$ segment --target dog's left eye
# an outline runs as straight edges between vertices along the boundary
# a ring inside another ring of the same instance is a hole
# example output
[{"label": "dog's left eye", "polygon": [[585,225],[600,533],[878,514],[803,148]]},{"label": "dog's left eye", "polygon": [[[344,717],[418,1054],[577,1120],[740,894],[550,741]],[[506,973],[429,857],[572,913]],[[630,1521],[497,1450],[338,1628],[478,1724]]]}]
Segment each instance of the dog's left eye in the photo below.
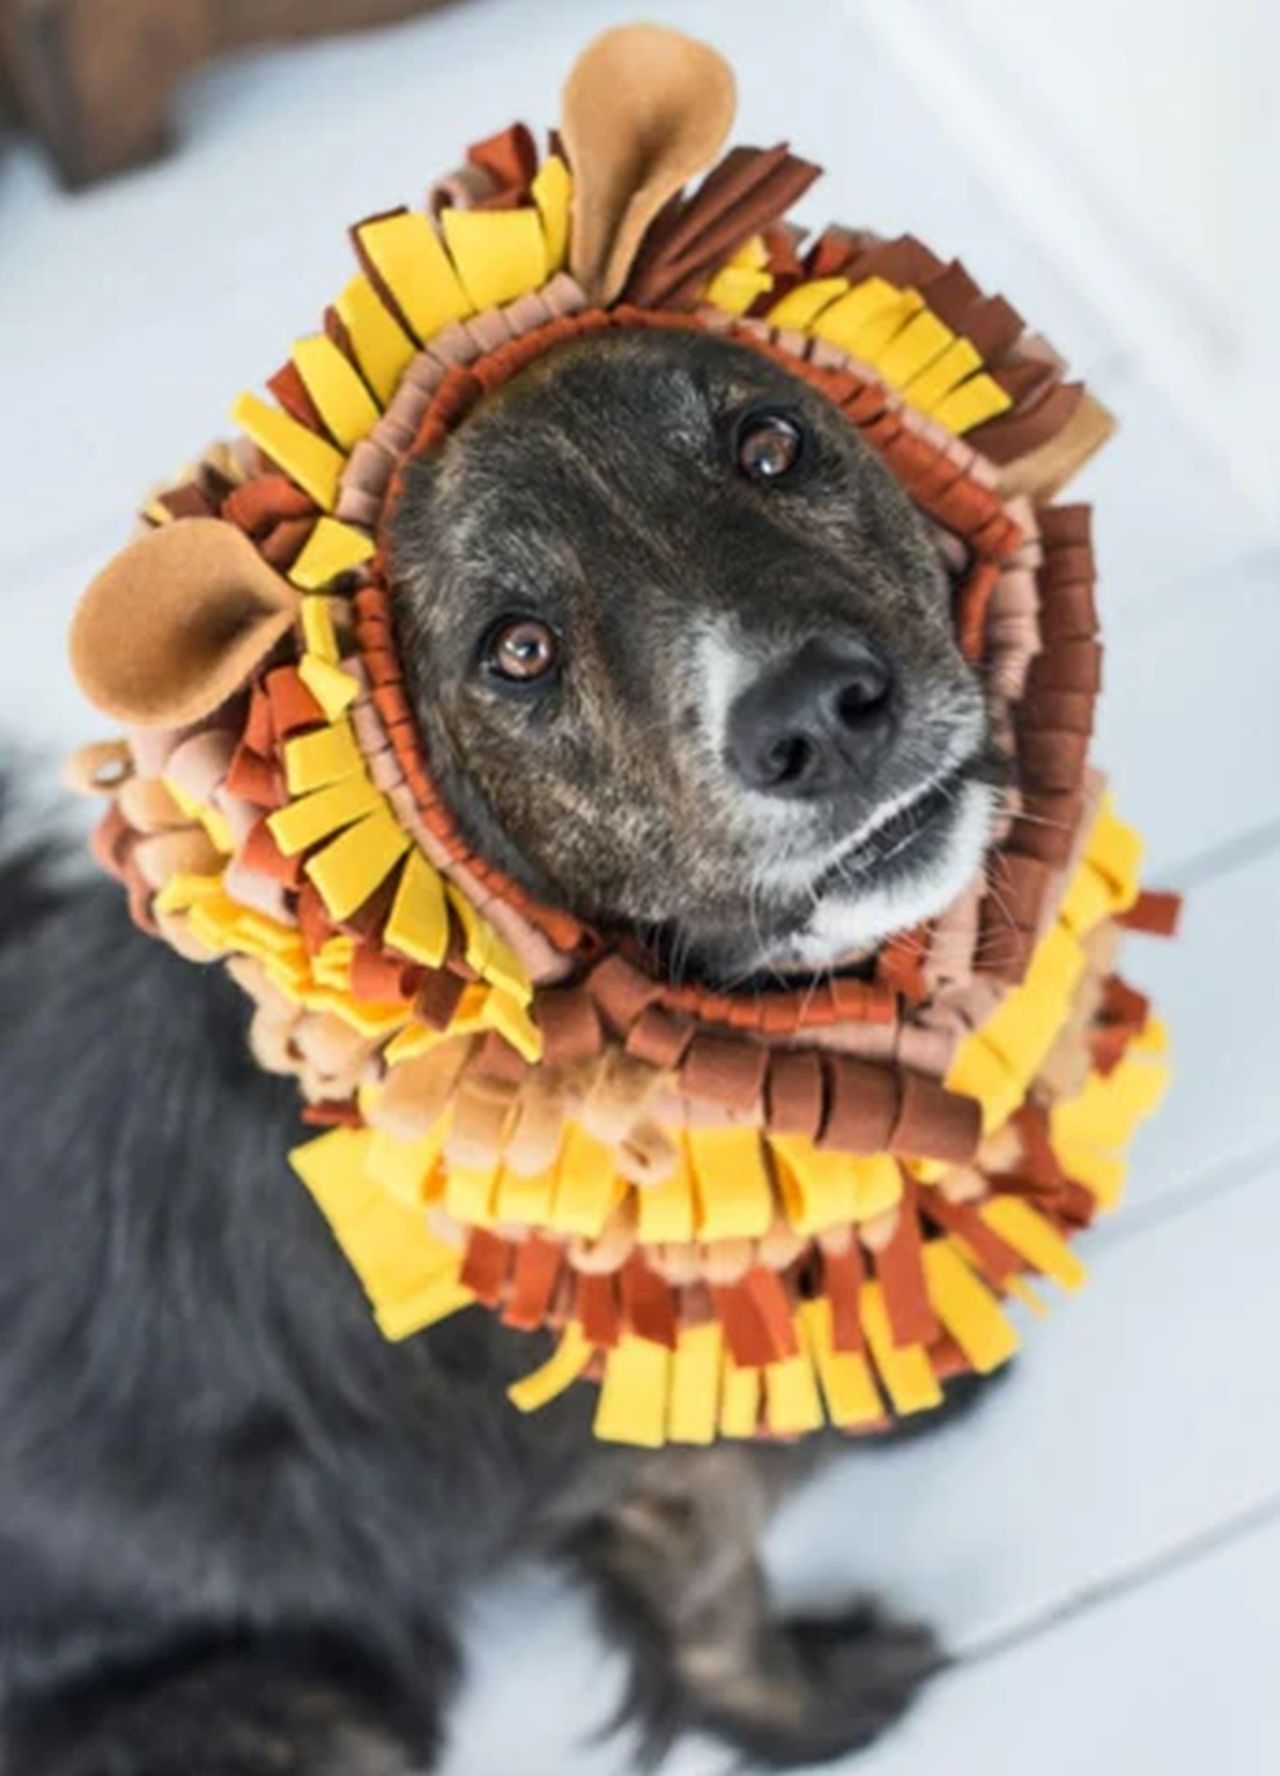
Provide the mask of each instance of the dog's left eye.
[{"label": "dog's left eye", "polygon": [[535,618],[520,617],[501,620],[489,633],[484,647],[484,661],[489,671],[496,677],[515,684],[531,683],[550,674],[557,664],[559,649],[555,633],[549,625]]},{"label": "dog's left eye", "polygon": [[737,467],[744,476],[756,482],[772,483],[784,478],[795,469],[803,453],[804,433],[795,420],[785,414],[758,411],[746,417],[738,429],[735,441]]}]

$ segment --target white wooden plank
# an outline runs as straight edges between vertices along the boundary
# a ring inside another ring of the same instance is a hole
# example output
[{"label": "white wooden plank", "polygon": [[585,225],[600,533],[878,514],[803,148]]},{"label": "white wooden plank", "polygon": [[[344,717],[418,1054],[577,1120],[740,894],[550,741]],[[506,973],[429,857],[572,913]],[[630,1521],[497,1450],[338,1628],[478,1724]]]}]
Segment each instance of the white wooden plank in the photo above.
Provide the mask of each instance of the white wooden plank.
[{"label": "white wooden plank", "polygon": [[[1155,601],[1131,598],[1129,586],[1106,566],[1105,554],[1099,593],[1106,648],[1104,686],[1094,753],[1112,780],[1122,812],[1144,832],[1150,879],[1277,817],[1275,782],[1280,753],[1280,701],[1274,694],[1275,661],[1280,657],[1280,562],[1235,565],[1224,560],[1213,573],[1194,578]],[[1116,488],[1116,505],[1125,512],[1124,489]]]},{"label": "white wooden plank", "polygon": [[1280,1437],[1273,1328],[1280,1232],[1280,1172],[1275,1168],[1124,1241],[1094,1245],[1089,1289],[1031,1330],[1015,1371],[975,1417],[946,1434],[898,1449],[870,1449],[830,1469],[775,1527],[775,1567],[793,1594],[835,1597],[865,1584],[939,1625],[960,1650],[1009,1632],[1129,1568],[1141,1565],[1280,1494]]},{"label": "white wooden plank", "polygon": [[1274,1522],[1021,1646],[938,1684],[897,1734],[866,1758],[829,1767],[874,1776],[920,1776],[945,1769],[947,1776],[990,1776],[1015,1767],[1033,1769],[1037,1776],[1077,1776],[1092,1769],[1104,1776],[1203,1776],[1204,1771],[1229,1771],[1231,1776],[1273,1776],[1280,1739],[1280,1529]]},{"label": "white wooden plank", "polygon": [[[429,179],[460,161],[465,144],[519,114],[549,125],[558,113],[557,88],[575,52],[593,32],[618,20],[613,0],[589,0],[550,10],[533,33],[517,0],[489,0],[388,30],[234,62],[203,78],[186,106],[187,138],[180,158],[74,199],[55,192],[29,152],[13,153],[0,173],[6,251],[0,313],[8,435],[40,442],[12,455],[0,493],[0,558],[7,559],[59,527],[126,513],[148,485],[222,428],[233,395],[269,374],[349,274],[345,224],[400,198],[414,202]],[[834,216],[923,232],[942,248],[962,250],[980,276],[1008,288],[1078,361],[1094,363],[1110,354],[1110,337],[1009,225],[908,86],[887,69],[835,0],[813,0],[801,30],[792,16],[748,14],[733,0],[669,0],[648,10],[717,40],[739,63],[742,140],[786,137],[832,169],[807,209],[815,224]]]},{"label": "white wooden plank", "polygon": [[[1157,1115],[1140,1130],[1133,1150],[1128,1209],[1139,1210],[1169,1194],[1179,1192],[1214,1163],[1232,1161],[1280,1141],[1280,1013],[1280,945],[1276,941],[1280,886],[1280,852],[1273,851],[1250,865],[1194,887],[1185,900],[1181,934],[1173,944],[1131,937],[1122,960],[1125,974],[1150,995],[1172,1034],[1174,1074],[1171,1090]],[[1122,1232],[1126,1210],[1122,1207],[1113,1224]]]}]

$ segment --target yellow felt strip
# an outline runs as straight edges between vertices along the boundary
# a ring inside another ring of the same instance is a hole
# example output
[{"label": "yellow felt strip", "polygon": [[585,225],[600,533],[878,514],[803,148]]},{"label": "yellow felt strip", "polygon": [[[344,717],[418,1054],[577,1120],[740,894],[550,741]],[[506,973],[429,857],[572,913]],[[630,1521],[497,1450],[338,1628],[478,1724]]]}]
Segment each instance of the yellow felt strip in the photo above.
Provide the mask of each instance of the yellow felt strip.
[{"label": "yellow felt strip", "polygon": [[366,1174],[410,1209],[418,1209],[428,1196],[427,1187],[440,1156],[444,1134],[443,1116],[427,1135],[411,1140],[400,1138],[383,1129],[374,1128],[366,1162]]},{"label": "yellow felt strip", "polygon": [[327,335],[316,334],[297,341],[292,354],[292,360],[325,426],[340,447],[348,451],[371,431],[380,416],[378,408],[357,371]]},{"label": "yellow felt strip", "polygon": [[316,591],[327,585],[339,575],[350,571],[372,557],[376,548],[371,538],[363,532],[335,519],[324,517],[319,520],[290,570],[289,577],[293,584],[306,591]]},{"label": "yellow felt strip", "polygon": [[713,1443],[716,1434],[723,1355],[723,1334],[718,1323],[712,1321],[701,1325],[680,1327],[672,1365],[668,1406],[667,1437],[673,1442],[703,1446]]},{"label": "yellow felt strip", "polygon": [[299,663],[299,675],[309,691],[320,705],[329,722],[336,722],[355,700],[359,688],[353,678],[335,665],[311,653],[305,653]]},{"label": "yellow felt strip", "polygon": [[445,1275],[406,1296],[375,1304],[375,1317],[380,1330],[389,1341],[398,1342],[432,1325],[473,1304],[475,1299],[473,1293],[452,1276]]},{"label": "yellow felt strip", "polygon": [[1088,1279],[1086,1267],[1051,1225],[1029,1204],[1014,1196],[998,1195],[980,1207],[979,1213],[988,1226],[1011,1247],[1033,1268],[1073,1293]]},{"label": "yellow felt strip", "polygon": [[286,856],[292,856],[381,807],[384,799],[368,777],[362,773],[345,778],[292,803],[267,818],[268,827],[277,845]]},{"label": "yellow felt strip", "polygon": [[1012,404],[1010,396],[986,373],[977,373],[947,395],[932,408],[931,416],[954,433],[960,435],[1008,410]]},{"label": "yellow felt strip", "polygon": [[222,875],[198,875],[190,873],[176,873],[168,879],[157,893],[153,904],[156,910],[164,913],[186,911],[199,901],[222,893]]},{"label": "yellow felt strip", "polygon": [[806,1137],[791,1135],[770,1135],[769,1144],[775,1158],[779,1187],[783,1195],[788,1217],[798,1233],[808,1234],[846,1223],[855,1218],[856,1187],[854,1166],[850,1155],[819,1150]]},{"label": "yellow felt strip", "polygon": [[493,1205],[500,1167],[496,1162],[487,1168],[471,1168],[448,1165],[446,1175],[444,1199],[446,1210],[457,1220],[467,1225],[490,1226],[494,1220]]},{"label": "yellow felt strip", "polygon": [[578,1321],[570,1321],[553,1355],[539,1367],[508,1388],[508,1397],[521,1412],[531,1412],[542,1408],[560,1395],[580,1376],[595,1354],[595,1348],[583,1333]]},{"label": "yellow felt strip", "polygon": [[543,1046],[542,1033],[520,1001],[502,989],[493,987],[485,999],[484,1020],[486,1025],[494,1029],[507,1040],[526,1061],[535,1062],[541,1058]]},{"label": "yellow felt strip", "polygon": [[228,855],[235,848],[228,822],[219,810],[187,793],[178,782],[166,775],[160,779],[172,799],[188,820],[199,823],[204,829],[217,850]]},{"label": "yellow felt strip", "polygon": [[923,1245],[923,1262],[930,1300],[941,1321],[978,1374],[989,1374],[1010,1359],[1019,1347],[1019,1337],[995,1300],[946,1239],[931,1239]]},{"label": "yellow felt strip", "polygon": [[[389,1322],[397,1328],[387,1336],[403,1336],[425,1322],[422,1313],[433,1316],[457,1294],[458,1253],[431,1233],[422,1214],[407,1208],[372,1182],[365,1171],[371,1145],[370,1131],[339,1129],[292,1150],[289,1157],[294,1170],[311,1192],[373,1304],[385,1332]],[[464,1290],[456,1307],[472,1297]]]},{"label": "yellow felt strip", "polygon": [[614,1173],[612,1150],[571,1121],[567,1126],[557,1168],[557,1180],[551,1223],[557,1230],[590,1238],[598,1236],[621,1193],[621,1186]]},{"label": "yellow felt strip", "polygon": [[321,594],[305,597],[301,602],[301,614],[305,647],[310,654],[327,663],[336,664],[340,658],[335,631],[327,597]]},{"label": "yellow felt strip", "polygon": [[981,1042],[998,1055],[1008,1073],[1016,1080],[1025,1083],[1036,1072],[1058,1033],[1066,1010],[1066,1004],[1058,995],[1032,991],[1022,987],[1010,991],[981,1028]]},{"label": "yellow felt strip", "polygon": [[499,1177],[495,1214],[497,1222],[540,1227],[546,1226],[550,1219],[554,1197],[556,1174],[551,1168],[535,1175],[523,1176],[504,1166]]},{"label": "yellow felt strip", "polygon": [[725,1348],[721,1382],[719,1429],[724,1436],[754,1437],[759,1425],[761,1396],[761,1383],[759,1370],[739,1367]]},{"label": "yellow felt strip", "polygon": [[402,1001],[374,1002],[356,999],[348,992],[338,993],[328,988],[315,991],[304,991],[300,997],[307,1009],[329,1012],[360,1034],[373,1039],[386,1038],[406,1024],[409,1014],[408,1006]]},{"label": "yellow felt strip", "polygon": [[1084,937],[1120,908],[1115,885],[1086,857],[1074,875],[1060,907],[1058,918],[1076,937]]},{"label": "yellow felt strip", "polygon": [[744,315],[759,296],[769,291],[773,284],[773,277],[766,272],[753,270],[737,265],[729,265],[722,268],[712,280],[705,291],[704,300],[720,311],[736,315]]},{"label": "yellow felt strip", "polygon": [[1090,1145],[1062,1137],[1055,1127],[1052,1134],[1052,1144],[1056,1157],[1068,1176],[1088,1189],[1104,1212],[1117,1208],[1123,1197],[1127,1183],[1127,1163],[1123,1158]]},{"label": "yellow felt strip", "polygon": [[416,849],[409,852],[384,931],[385,942],[393,949],[417,963],[434,968],[441,966],[449,949],[450,928],[444,884],[437,870]]},{"label": "yellow felt strip", "polygon": [[881,278],[868,278],[816,314],[808,329],[812,334],[851,352],[856,349],[855,343],[860,333],[877,314],[887,311],[897,312],[901,292]]},{"label": "yellow felt strip", "polygon": [[594,1422],[594,1432],[601,1440],[651,1448],[661,1447],[666,1439],[667,1406],[672,1363],[670,1352],[660,1345],[624,1332],[617,1346],[607,1353],[598,1406]]},{"label": "yellow felt strip", "polygon": [[877,367],[886,381],[896,388],[902,388],[931,364],[938,360],[955,338],[951,330],[933,313],[925,309],[916,315],[891,343],[886,346],[878,358]]},{"label": "yellow felt strip", "polygon": [[533,986],[525,966],[512,948],[498,936],[495,929],[485,920],[487,938],[483,962],[483,977],[500,991],[522,1006],[530,1005],[533,995]]},{"label": "yellow felt strip", "polygon": [[463,319],[474,310],[432,223],[421,213],[407,212],[366,222],[358,231],[361,243],[419,342],[426,344],[434,334],[451,321]]},{"label": "yellow felt strip", "polygon": [[1156,1110],[1168,1085],[1169,1069],[1156,1061],[1128,1054],[1109,1075],[1091,1074],[1080,1093],[1058,1104],[1051,1110],[1050,1125],[1053,1140],[1102,1149],[1123,1149],[1130,1141],[1139,1122]]},{"label": "yellow felt strip", "polygon": [[897,1161],[889,1155],[858,1156],[853,1162],[855,1189],[854,1219],[864,1221],[876,1218],[901,1202],[904,1190],[901,1170]]},{"label": "yellow felt strip", "polygon": [[727,264],[755,271],[766,271],[769,261],[769,251],[768,244],[763,234],[758,233],[748,238],[731,256]]},{"label": "yellow felt strip", "polygon": [[764,1371],[767,1422],[771,1430],[780,1435],[797,1435],[820,1428],[826,1420],[813,1366],[802,1342],[800,1351],[794,1357],[769,1364]]},{"label": "yellow felt strip", "polygon": [[235,923],[236,934],[247,944],[261,952],[295,957],[305,965],[305,950],[295,930],[253,909],[245,908],[239,911]]},{"label": "yellow felt strip", "polygon": [[1065,927],[1055,921],[1036,947],[1024,984],[1025,991],[1053,996],[1065,1003],[1076,991],[1085,967],[1085,956],[1081,945]]},{"label": "yellow felt strip", "polygon": [[921,412],[928,414],[958,385],[982,367],[983,361],[969,340],[962,337],[956,339],[935,361],[911,377],[903,386],[905,397]]},{"label": "yellow felt strip", "polygon": [[441,218],[446,244],[466,294],[477,311],[499,306],[539,287],[547,277],[547,254],[539,211],[533,208],[490,211],[446,208]]},{"label": "yellow felt strip", "polygon": [[345,456],[331,444],[254,394],[246,392],[239,397],[232,408],[232,419],[288,477],[324,510],[331,510],[336,503],[339,478],[346,461]]},{"label": "yellow felt strip", "polygon": [[464,893],[451,883],[445,882],[446,898],[462,929],[464,946],[464,955],[467,965],[483,976],[490,951],[497,940],[492,927],[481,916]]},{"label": "yellow felt strip", "polygon": [[544,238],[546,275],[549,279],[563,268],[567,257],[572,183],[566,163],[558,155],[549,155],[531,183],[530,191],[538,210]]},{"label": "yellow felt strip", "polygon": [[880,356],[923,308],[923,299],[917,291],[909,289],[900,292],[897,303],[878,309],[858,330],[854,351],[878,367]]},{"label": "yellow felt strip", "polygon": [[318,890],[332,918],[342,920],[354,913],[376,890],[408,848],[410,841],[387,811],[380,809],[366,816],[306,861],[303,868]]},{"label": "yellow felt strip", "polygon": [[430,1051],[448,1038],[449,1032],[439,1032],[415,1021],[410,1022],[388,1045],[384,1052],[384,1059],[388,1067],[396,1065]]},{"label": "yellow felt strip", "polygon": [[286,781],[291,795],[301,795],[350,776],[361,776],[364,770],[362,756],[349,721],[343,718],[336,723],[298,735],[286,741],[284,746]]},{"label": "yellow felt strip", "polygon": [[1134,829],[1118,817],[1108,795],[1104,800],[1087,842],[1086,853],[1088,859],[1111,883],[1121,910],[1127,909],[1137,897],[1144,854],[1143,840]]},{"label": "yellow felt strip", "polygon": [[388,310],[362,272],[351,279],[336,300],[335,307],[346,329],[363,373],[378,400],[386,407],[393,396],[403,373],[414,355],[414,344]]},{"label": "yellow felt strip", "polygon": [[860,1316],[874,1359],[876,1368],[896,1412],[906,1415],[933,1407],[941,1403],[944,1394],[922,1345],[895,1346],[880,1283],[873,1281],[863,1285],[860,1297]]},{"label": "yellow felt strip", "polygon": [[835,1351],[831,1335],[831,1303],[825,1298],[800,1302],[800,1322],[806,1345],[815,1364],[830,1420],[837,1426],[848,1428],[876,1423],[885,1416],[885,1409],[875,1384],[870,1365],[861,1353]]},{"label": "yellow felt strip", "polygon": [[693,1176],[687,1151],[682,1141],[677,1146],[675,1166],[667,1177],[637,1188],[635,1198],[638,1215],[637,1234],[642,1243],[682,1242],[694,1239],[696,1222]]},{"label": "yellow felt strip", "polygon": [[753,1127],[695,1128],[689,1131],[689,1147],[697,1193],[699,1235],[705,1239],[761,1237],[768,1229],[774,1217],[774,1196],[760,1135]]},{"label": "yellow felt strip", "polygon": [[1023,1084],[1000,1055],[987,1045],[980,1030],[968,1036],[959,1045],[945,1076],[944,1083],[948,1090],[976,1099],[982,1107],[983,1132],[988,1134],[1003,1125],[1018,1107],[1024,1095]]},{"label": "yellow felt strip", "polygon": [[849,279],[840,277],[810,280],[793,288],[772,305],[766,317],[770,325],[789,330],[808,331],[818,315],[850,290]]}]

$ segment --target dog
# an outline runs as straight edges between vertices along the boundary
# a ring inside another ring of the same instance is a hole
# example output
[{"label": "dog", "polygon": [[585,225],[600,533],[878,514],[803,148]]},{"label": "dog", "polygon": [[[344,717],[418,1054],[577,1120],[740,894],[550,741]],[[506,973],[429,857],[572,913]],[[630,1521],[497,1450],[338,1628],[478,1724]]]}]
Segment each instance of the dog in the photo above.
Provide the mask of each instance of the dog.
[{"label": "dog", "polygon": [[[646,1758],[695,1727],[770,1768],[810,1765],[870,1743],[944,1661],[933,1635],[862,1598],[828,1618],[783,1618],[771,1607],[755,1550],[769,1507],[841,1441],[836,1437],[644,1453],[593,1442],[585,1386],[528,1418],[509,1410],[501,1386],[529,1369],[529,1342],[477,1308],[397,1346],[382,1341],[324,1223],[285,1165],[299,1128],[293,1087],[250,1062],[236,988],[134,932],[115,887],[70,876],[47,849],[10,852],[0,888],[4,1259],[0,1263],[0,1647],[6,1768],[21,1776],[410,1775],[435,1764],[460,1673],[458,1606],[474,1583],[517,1552],[555,1559],[580,1578],[633,1663],[628,1708]],[[816,977],[884,936],[936,913],[979,871],[1001,795],[982,684],[955,642],[946,554],[891,475],[816,390],[765,356],[703,332],[617,332],[558,346],[495,391],[435,455],[410,465],[389,540],[402,648],[426,748],[447,802],[471,843],[535,893],[644,944],[673,976],[732,986]]]}]

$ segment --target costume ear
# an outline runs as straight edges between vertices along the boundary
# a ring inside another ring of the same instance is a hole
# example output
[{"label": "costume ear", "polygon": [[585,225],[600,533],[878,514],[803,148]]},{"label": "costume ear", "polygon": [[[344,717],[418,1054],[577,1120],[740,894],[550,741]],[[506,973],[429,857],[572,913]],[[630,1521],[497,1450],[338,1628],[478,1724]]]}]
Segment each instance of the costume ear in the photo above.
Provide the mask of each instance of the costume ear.
[{"label": "costume ear", "polygon": [[570,270],[594,301],[609,303],[622,288],[646,231],[668,199],[713,162],[725,141],[735,111],[735,83],[728,63],[710,47],[662,26],[636,25],[611,30],[593,41],[574,64],[563,90],[561,132],[574,178]]},{"label": "costume ear", "polygon": [[91,584],[76,613],[69,642],[73,672],[86,696],[103,712],[135,726],[180,726],[206,715],[236,691],[297,618],[299,593],[264,561],[246,535],[230,523],[210,518],[187,518],[148,532],[123,551]]},{"label": "costume ear", "polygon": [[1046,501],[1054,497],[1115,432],[1115,419],[1102,404],[1086,392],[1065,425],[1044,443],[1003,465],[999,472],[998,491],[1004,498],[1026,495],[1036,501]]}]

